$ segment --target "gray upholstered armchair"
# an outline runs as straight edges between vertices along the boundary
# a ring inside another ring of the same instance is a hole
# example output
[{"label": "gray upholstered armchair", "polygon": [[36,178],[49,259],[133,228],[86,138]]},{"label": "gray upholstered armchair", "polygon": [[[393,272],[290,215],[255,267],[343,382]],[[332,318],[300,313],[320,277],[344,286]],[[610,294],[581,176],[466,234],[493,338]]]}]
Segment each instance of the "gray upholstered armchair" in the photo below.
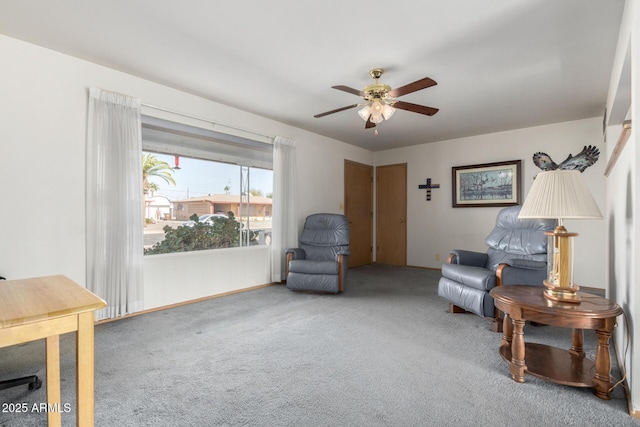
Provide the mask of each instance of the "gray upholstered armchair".
[{"label": "gray upholstered armchair", "polygon": [[498,214],[495,227],[485,240],[488,250],[484,253],[462,250],[452,250],[447,263],[442,266],[442,275],[438,287],[438,295],[451,302],[450,309],[452,313],[468,311],[483,317],[494,317],[492,329],[498,331],[501,327],[500,316],[494,306],[493,299],[489,294],[490,290],[496,286],[505,285],[527,284],[543,286],[547,271],[547,237],[544,232],[553,230],[556,224],[555,220],[534,219],[520,220],[518,216],[521,206],[513,206],[501,210]]},{"label": "gray upholstered armchair", "polygon": [[348,219],[343,215],[322,213],[310,215],[306,218],[299,242],[299,248],[291,248],[286,250],[287,260],[287,288],[294,290],[333,293],[343,291],[347,273],[347,258],[349,254],[349,228]]}]

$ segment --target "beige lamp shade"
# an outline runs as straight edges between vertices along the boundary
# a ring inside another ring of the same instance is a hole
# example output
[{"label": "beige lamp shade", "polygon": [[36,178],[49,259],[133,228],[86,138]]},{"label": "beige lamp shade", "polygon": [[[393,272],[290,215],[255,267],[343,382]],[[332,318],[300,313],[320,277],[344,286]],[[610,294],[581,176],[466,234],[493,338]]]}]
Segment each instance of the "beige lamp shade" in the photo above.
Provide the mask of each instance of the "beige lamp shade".
[{"label": "beige lamp shade", "polygon": [[519,218],[583,219],[599,219],[603,218],[598,206],[587,185],[581,172],[574,170],[555,170],[542,172],[537,175],[520,211]]}]

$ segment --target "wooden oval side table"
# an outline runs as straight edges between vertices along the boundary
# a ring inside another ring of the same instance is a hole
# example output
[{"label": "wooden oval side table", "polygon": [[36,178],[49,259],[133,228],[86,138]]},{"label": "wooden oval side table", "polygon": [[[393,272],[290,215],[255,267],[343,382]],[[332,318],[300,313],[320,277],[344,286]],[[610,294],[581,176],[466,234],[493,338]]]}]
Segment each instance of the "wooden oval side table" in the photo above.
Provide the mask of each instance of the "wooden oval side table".
[{"label": "wooden oval side table", "polygon": [[[513,381],[524,382],[525,373],[556,383],[578,387],[593,387],[596,396],[602,399],[610,399],[610,389],[612,385],[610,374],[611,362],[609,348],[609,341],[615,326],[616,317],[623,313],[622,309],[615,303],[604,298],[584,292],[578,292],[581,298],[581,303],[565,303],[552,301],[544,297],[543,292],[545,288],[541,286],[519,285],[497,286],[489,293],[494,299],[496,307],[505,313],[503,324],[503,337],[501,341],[500,354],[508,362]],[[559,327],[572,328],[572,345],[570,351],[542,344],[524,342],[524,325],[526,320]],[[597,337],[597,348],[595,362],[585,357],[583,346],[583,329],[595,329]]]}]

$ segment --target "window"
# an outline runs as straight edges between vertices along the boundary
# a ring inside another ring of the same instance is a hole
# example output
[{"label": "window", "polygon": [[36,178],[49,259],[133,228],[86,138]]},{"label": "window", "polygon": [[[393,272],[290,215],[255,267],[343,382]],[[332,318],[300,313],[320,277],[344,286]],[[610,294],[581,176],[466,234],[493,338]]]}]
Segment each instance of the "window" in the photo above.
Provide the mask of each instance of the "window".
[{"label": "window", "polygon": [[152,254],[266,244],[270,244],[271,238],[272,191],[272,145],[164,120],[143,116],[143,150],[142,157],[145,192],[143,214],[145,218],[144,240],[145,254]]}]

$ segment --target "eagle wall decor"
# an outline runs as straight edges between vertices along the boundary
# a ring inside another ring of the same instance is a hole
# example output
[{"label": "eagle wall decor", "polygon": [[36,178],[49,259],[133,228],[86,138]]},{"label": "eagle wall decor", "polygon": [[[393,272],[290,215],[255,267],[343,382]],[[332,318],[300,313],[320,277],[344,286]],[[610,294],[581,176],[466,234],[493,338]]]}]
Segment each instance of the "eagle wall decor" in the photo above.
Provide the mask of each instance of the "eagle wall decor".
[{"label": "eagle wall decor", "polygon": [[575,156],[571,154],[562,162],[559,165],[554,162],[548,154],[541,152],[534,153],[533,157],[533,161],[535,165],[544,171],[559,170],[576,170],[583,172],[588,167],[594,164],[598,159],[600,154],[599,149],[594,146],[589,145],[584,147],[582,151]]}]

